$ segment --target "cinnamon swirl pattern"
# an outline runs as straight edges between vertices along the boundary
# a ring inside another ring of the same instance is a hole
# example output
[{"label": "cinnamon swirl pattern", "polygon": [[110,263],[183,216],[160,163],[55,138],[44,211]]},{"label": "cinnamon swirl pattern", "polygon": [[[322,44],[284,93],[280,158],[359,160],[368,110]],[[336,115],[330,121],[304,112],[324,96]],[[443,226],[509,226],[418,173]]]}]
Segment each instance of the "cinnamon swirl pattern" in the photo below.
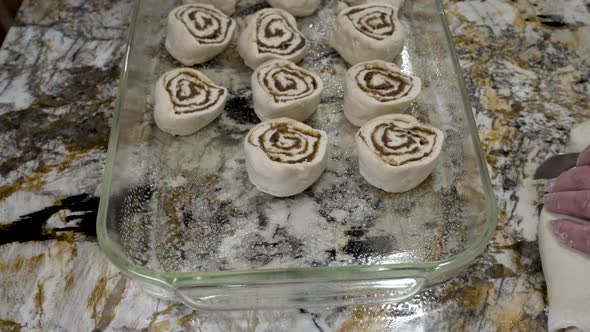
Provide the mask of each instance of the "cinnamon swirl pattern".
[{"label": "cinnamon swirl pattern", "polygon": [[398,9],[402,7],[405,1],[406,0],[343,0],[346,4],[350,6],[354,6],[369,3],[384,3],[392,6],[393,7]]},{"label": "cinnamon swirl pattern", "polygon": [[226,89],[217,85],[199,71],[189,68],[178,68],[165,73],[158,79],[154,93],[154,119],[160,129],[174,135],[190,135],[204,127],[219,116],[225,105],[228,93]]},{"label": "cinnamon swirl pattern", "polygon": [[385,102],[398,99],[404,96],[406,96],[413,86],[412,77],[405,76],[404,74],[375,66],[368,65],[359,67],[359,70],[353,72],[354,76],[354,82],[360,89],[373,98],[381,102]]},{"label": "cinnamon swirl pattern", "polygon": [[349,69],[345,78],[344,101],[344,113],[351,123],[358,126],[362,126],[366,122],[371,119],[381,115],[393,113],[401,113],[405,111],[421,92],[421,81],[419,77],[403,74],[395,64],[379,60],[374,60],[357,64]]},{"label": "cinnamon swirl pattern", "polygon": [[405,37],[405,33],[398,19],[398,8],[384,3],[374,4],[369,3],[364,5],[353,6],[340,11],[337,17],[336,22],[331,32],[329,39],[330,43],[348,63],[352,64],[375,59],[391,61],[399,54],[403,46]]},{"label": "cinnamon swirl pattern", "polygon": [[282,117],[287,117],[299,121],[303,121],[311,116],[318,106],[320,102],[320,97],[323,86],[321,79],[316,75],[300,67],[289,61],[283,60],[273,60],[263,64],[256,69],[252,76],[252,84],[254,108],[256,113],[261,120],[265,120]]},{"label": "cinnamon swirl pattern", "polygon": [[326,133],[320,130],[316,130],[300,122],[286,118],[280,118],[263,122],[250,130],[244,141],[244,145],[246,153],[246,163],[249,179],[260,191],[279,197],[291,196],[303,191],[316,181],[326,168],[326,156],[327,138]]},{"label": "cinnamon swirl pattern", "polygon": [[357,133],[355,137],[359,159],[360,174],[371,184],[386,191],[398,193],[407,191],[422,183],[435,168],[441,152],[444,138],[444,134],[437,128],[419,123],[416,118],[409,115],[395,114],[389,114],[374,119],[366,123]]},{"label": "cinnamon swirl pattern", "polygon": [[237,0],[184,0],[183,3],[186,4],[206,4],[211,5],[225,13],[227,15],[231,15],[235,12]]},{"label": "cinnamon swirl pattern", "polygon": [[248,66],[254,69],[265,62],[274,59],[288,60],[294,62],[298,62],[304,57],[307,47],[305,38],[298,30],[295,18],[287,12],[281,9],[270,8],[261,10],[248,18],[248,22],[246,27],[242,33],[238,42],[238,51]]},{"label": "cinnamon swirl pattern", "polygon": [[297,17],[303,17],[311,15],[318,9],[321,3],[321,0],[267,0],[268,3],[273,7],[282,9]]},{"label": "cinnamon swirl pattern", "polygon": [[236,27],[235,22],[213,6],[201,4],[179,6],[171,11],[168,17],[167,35],[165,45],[169,53],[176,59],[183,64],[189,66],[206,62],[214,57],[226,48],[233,37]]},{"label": "cinnamon swirl pattern", "polygon": [[346,16],[357,30],[369,37],[378,40],[382,40],[393,34],[395,30],[394,18],[395,10],[393,7],[377,5],[373,5],[360,8],[354,8],[346,12]]}]

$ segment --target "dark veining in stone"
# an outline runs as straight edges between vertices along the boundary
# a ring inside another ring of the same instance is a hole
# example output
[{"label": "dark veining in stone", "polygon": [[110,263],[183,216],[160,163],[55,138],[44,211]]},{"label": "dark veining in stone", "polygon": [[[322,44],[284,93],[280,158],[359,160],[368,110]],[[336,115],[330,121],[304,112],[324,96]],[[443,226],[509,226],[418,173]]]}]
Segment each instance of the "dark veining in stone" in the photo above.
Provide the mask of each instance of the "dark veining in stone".
[{"label": "dark veining in stone", "polygon": [[[96,221],[99,199],[87,194],[80,194],[63,199],[54,205],[33,213],[22,216],[18,220],[8,223],[0,225],[0,245],[13,242],[41,241],[52,239],[68,239],[66,232],[73,232],[73,234],[80,234],[87,237],[96,237]],[[67,222],[79,220],[76,226],[72,226],[59,228],[47,228],[47,220],[56,213],[62,211],[67,211],[78,214],[66,216],[65,221]]]},{"label": "dark veining in stone", "polygon": [[538,18],[541,23],[548,26],[560,28],[565,27],[569,25],[566,21],[565,23],[563,16],[559,15],[537,15]]},{"label": "dark veining in stone", "polygon": [[[108,113],[100,112],[101,109],[108,109],[114,106],[114,97],[108,97],[102,100],[96,100],[97,88],[114,82],[118,73],[118,67],[112,67],[106,70],[87,68],[75,68],[67,70],[69,76],[60,92],[50,95],[39,95],[34,104],[27,109],[16,112],[10,112],[0,115],[0,132],[6,132],[15,131],[17,147],[23,152],[19,155],[0,160],[0,175],[5,176],[20,165],[37,158],[40,154],[50,152],[46,149],[48,143],[57,140],[66,145],[70,151],[82,151],[97,147],[106,148],[109,132]],[[69,107],[68,113],[52,114],[51,110],[58,107]]]}]

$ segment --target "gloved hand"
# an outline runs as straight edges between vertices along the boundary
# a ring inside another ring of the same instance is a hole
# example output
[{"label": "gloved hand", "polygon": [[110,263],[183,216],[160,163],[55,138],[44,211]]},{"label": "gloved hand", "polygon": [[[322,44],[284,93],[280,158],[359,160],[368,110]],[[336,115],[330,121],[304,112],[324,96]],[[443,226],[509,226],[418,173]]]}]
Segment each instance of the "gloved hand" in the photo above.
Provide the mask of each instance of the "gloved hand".
[{"label": "gloved hand", "polygon": [[577,166],[563,173],[556,179],[552,181],[548,184],[546,189],[547,193],[544,198],[545,208],[552,212],[566,215],[588,221],[589,223],[582,223],[567,219],[552,220],[551,225],[552,230],[561,242],[579,251],[590,255],[590,146],[588,146],[580,155],[577,162]]}]

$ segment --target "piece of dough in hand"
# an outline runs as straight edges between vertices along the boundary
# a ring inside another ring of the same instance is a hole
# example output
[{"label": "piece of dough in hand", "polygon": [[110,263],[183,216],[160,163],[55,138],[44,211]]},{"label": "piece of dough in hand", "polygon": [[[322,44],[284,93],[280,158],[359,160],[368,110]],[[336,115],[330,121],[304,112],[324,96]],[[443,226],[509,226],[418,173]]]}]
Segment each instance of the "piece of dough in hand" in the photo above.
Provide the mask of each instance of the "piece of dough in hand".
[{"label": "piece of dough in hand", "polygon": [[552,213],[544,208],[541,213],[538,229],[539,247],[544,274],[547,286],[547,293],[549,302],[548,319],[548,331],[570,330],[590,331],[590,315],[588,315],[588,307],[590,303],[590,289],[588,285],[588,277],[590,273],[590,257],[567,246],[559,241],[551,228],[551,221],[564,218],[583,223],[587,222],[567,216]]},{"label": "piece of dough in hand", "polygon": [[570,152],[579,152],[583,150],[590,145],[590,120],[586,120],[585,122],[577,123],[571,128],[570,134],[570,138],[566,149]]},{"label": "piece of dough in hand", "polygon": [[162,131],[175,135],[191,135],[207,125],[220,115],[225,105],[228,93],[226,89],[213,83],[209,78],[200,72],[191,68],[178,68],[165,73],[157,80],[154,92],[154,118],[157,125]]},{"label": "piece of dough in hand", "polygon": [[326,167],[327,134],[323,131],[314,129],[300,122],[286,118],[280,118],[263,122],[252,128],[244,139],[244,146],[246,154],[246,166],[250,181],[261,191],[277,197],[285,197],[294,195],[303,191],[314,183],[324,171]]}]

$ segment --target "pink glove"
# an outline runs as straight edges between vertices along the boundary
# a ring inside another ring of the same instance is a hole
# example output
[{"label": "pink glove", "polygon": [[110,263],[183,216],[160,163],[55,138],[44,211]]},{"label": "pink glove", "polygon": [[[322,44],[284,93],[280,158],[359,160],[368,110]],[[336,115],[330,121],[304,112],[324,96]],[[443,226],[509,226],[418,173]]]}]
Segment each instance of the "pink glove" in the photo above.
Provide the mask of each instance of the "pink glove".
[{"label": "pink glove", "polygon": [[[562,214],[590,221],[590,145],[580,154],[577,162],[577,166],[563,173],[556,179],[549,183],[547,187],[547,193],[544,198],[545,209],[555,213]],[[551,222],[552,229],[560,241],[575,249],[590,255],[590,223],[585,224],[566,219],[560,219]]]}]

